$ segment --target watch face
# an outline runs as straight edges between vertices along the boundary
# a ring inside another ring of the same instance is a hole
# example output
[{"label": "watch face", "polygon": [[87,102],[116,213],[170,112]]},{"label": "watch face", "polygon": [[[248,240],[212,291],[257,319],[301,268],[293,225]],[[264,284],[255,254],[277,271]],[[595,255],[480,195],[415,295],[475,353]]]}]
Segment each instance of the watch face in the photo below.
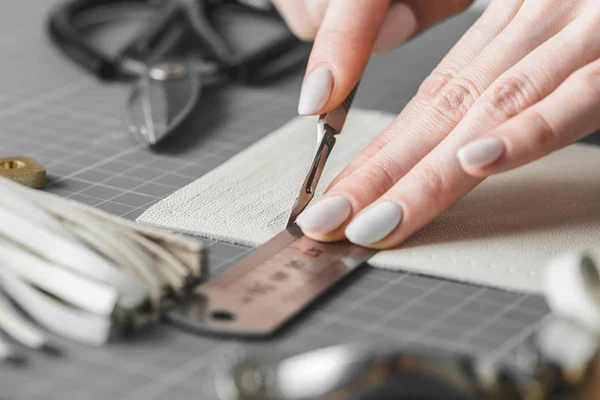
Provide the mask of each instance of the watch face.
[{"label": "watch face", "polygon": [[406,376],[401,378],[388,381],[381,385],[376,387],[366,389],[352,393],[347,400],[443,400],[484,400],[479,395],[468,393],[463,390],[431,378],[418,376]]}]

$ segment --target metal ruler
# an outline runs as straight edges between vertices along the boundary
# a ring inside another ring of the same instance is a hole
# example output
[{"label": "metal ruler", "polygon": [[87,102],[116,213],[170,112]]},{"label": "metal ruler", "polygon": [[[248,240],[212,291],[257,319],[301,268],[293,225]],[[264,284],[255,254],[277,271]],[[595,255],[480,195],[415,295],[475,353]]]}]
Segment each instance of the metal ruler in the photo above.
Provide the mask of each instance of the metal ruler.
[{"label": "metal ruler", "polygon": [[304,236],[300,228],[295,223],[234,265],[217,278],[200,285],[188,299],[168,314],[167,318],[170,322],[183,328],[203,333],[238,336],[270,336],[317,299],[354,272],[377,251],[361,247],[347,242],[323,243],[315,241]]}]

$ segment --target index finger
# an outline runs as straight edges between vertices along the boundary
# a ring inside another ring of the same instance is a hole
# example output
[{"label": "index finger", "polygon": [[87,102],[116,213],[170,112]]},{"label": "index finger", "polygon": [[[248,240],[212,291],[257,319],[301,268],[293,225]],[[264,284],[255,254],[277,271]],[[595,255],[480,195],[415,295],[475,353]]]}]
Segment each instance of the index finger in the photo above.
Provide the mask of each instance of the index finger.
[{"label": "index finger", "polygon": [[391,1],[371,0],[331,0],[322,23],[315,39],[300,97],[298,108],[299,115],[308,115],[326,112],[338,106],[348,95],[359,79],[366,65],[374,43]]},{"label": "index finger", "polygon": [[[377,41],[386,43],[391,39],[386,36],[393,35],[392,42],[398,44],[442,20],[467,8],[474,0],[447,0],[434,5],[431,0],[404,0],[400,1],[380,0],[331,0],[316,37],[307,70],[298,108],[299,115],[309,115],[327,112],[338,106],[347,96],[359,80]],[[395,25],[403,25],[402,29]],[[383,47],[389,47],[389,43]]]}]

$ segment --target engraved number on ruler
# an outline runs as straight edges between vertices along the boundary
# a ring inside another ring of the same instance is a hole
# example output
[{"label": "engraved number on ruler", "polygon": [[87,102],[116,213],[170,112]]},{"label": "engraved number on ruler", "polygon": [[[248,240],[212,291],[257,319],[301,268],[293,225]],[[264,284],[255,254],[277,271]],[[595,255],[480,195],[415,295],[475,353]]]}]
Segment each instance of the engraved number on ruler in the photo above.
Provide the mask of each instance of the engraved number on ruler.
[{"label": "engraved number on ruler", "polygon": [[[254,269],[241,284],[240,296],[241,303],[248,304],[261,300],[271,295],[275,295],[281,287],[286,287],[286,295],[291,291],[300,289],[315,278],[329,263],[325,259],[322,263],[320,258],[324,255],[324,250],[318,247],[315,243],[301,238],[279,253],[270,258],[263,264]],[[309,246],[305,247],[303,242],[309,242]]]}]

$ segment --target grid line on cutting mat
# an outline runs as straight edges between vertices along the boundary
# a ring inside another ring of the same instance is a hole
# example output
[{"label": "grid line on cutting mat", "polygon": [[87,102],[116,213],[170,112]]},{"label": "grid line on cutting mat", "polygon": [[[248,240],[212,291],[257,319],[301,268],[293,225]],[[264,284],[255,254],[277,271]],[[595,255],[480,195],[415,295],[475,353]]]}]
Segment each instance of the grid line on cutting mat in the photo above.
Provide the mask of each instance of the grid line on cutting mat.
[{"label": "grid line on cutting mat", "polygon": [[[32,353],[28,367],[17,369],[0,366],[0,384],[2,395],[9,399],[147,399],[151,398],[216,399],[213,378],[230,362],[247,354],[304,351],[343,342],[377,340],[406,346],[417,345],[448,351],[461,350],[488,354],[511,363],[516,362],[516,349],[544,319],[548,310],[538,297],[506,292],[427,277],[383,270],[369,270],[355,278],[353,283],[325,300],[277,337],[261,342],[199,337],[165,326],[159,326],[131,340],[118,341],[102,349],[89,348],[55,339],[67,352],[63,357],[54,358]],[[24,155],[36,159],[48,169],[49,192],[88,204],[133,220],[152,204],[212,169],[294,116],[301,74],[263,88],[232,86],[206,95],[217,96],[217,101],[204,101],[195,122],[196,129],[172,140],[161,152],[148,150],[130,138],[121,121],[126,91],[123,85],[103,86],[64,60],[46,41],[42,21],[55,1],[37,0],[4,0],[0,6],[0,15],[12,15],[3,28],[19,41],[2,41],[0,48],[9,56],[0,67],[4,79],[0,80],[0,156]],[[439,57],[426,56],[427,67],[417,64],[414,57],[402,56],[422,48],[448,48],[476,15],[465,15],[437,37],[424,35],[417,44],[376,58],[365,75],[357,101],[357,106],[398,112]],[[251,251],[245,247],[207,240],[211,274],[217,274]],[[392,82],[400,80],[397,70],[409,71],[396,90]]]}]

